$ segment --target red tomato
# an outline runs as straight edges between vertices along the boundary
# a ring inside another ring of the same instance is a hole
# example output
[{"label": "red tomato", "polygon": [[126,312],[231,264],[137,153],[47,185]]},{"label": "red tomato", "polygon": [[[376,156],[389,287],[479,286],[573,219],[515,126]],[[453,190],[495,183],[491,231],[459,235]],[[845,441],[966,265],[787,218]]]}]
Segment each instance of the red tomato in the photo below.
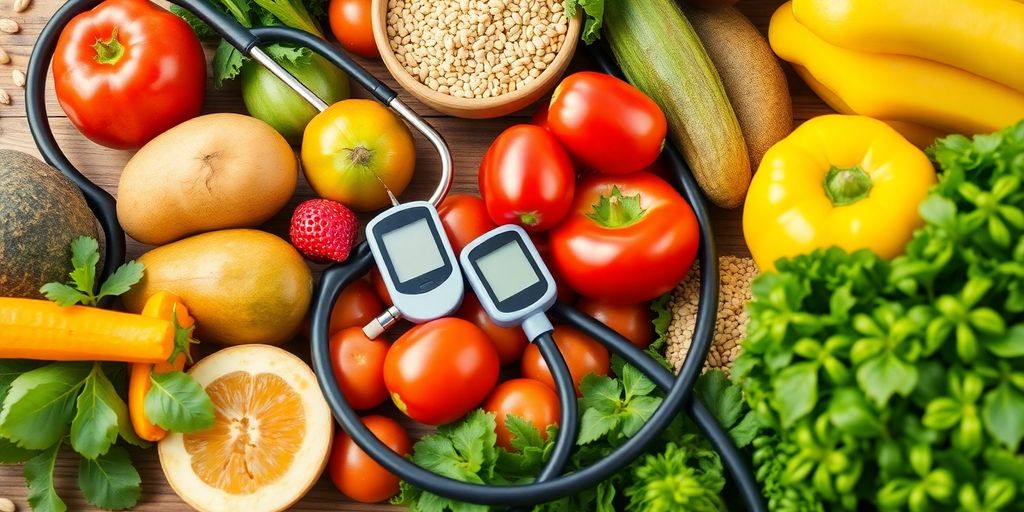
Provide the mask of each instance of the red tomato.
[{"label": "red tomato", "polygon": [[560,406],[556,393],[546,385],[536,380],[525,378],[508,380],[498,385],[482,406],[484,410],[494,413],[496,424],[497,444],[509,451],[514,451],[511,442],[514,438],[505,425],[506,417],[510,414],[532,423],[545,440],[547,436],[546,430],[549,425],[559,425]]},{"label": "red tomato", "polygon": [[[557,347],[565,359],[573,379],[577,395],[580,394],[580,383],[587,374],[607,375],[609,371],[610,359],[609,352],[603,345],[576,329],[568,326],[561,325],[555,326],[553,334]],[[521,363],[521,373],[524,377],[540,381],[555,390],[555,383],[537,345],[531,343],[524,353]]]},{"label": "red tomato", "polygon": [[363,327],[384,311],[384,307],[370,283],[363,279],[354,282],[343,289],[334,306],[331,316],[330,329],[331,334],[349,327]]},{"label": "red tomato", "polygon": [[[344,430],[338,429],[331,451],[328,470],[332,481],[338,490],[350,498],[363,503],[374,503],[386,500],[398,493],[400,479],[375,462],[371,457],[364,452]],[[411,442],[407,433],[395,420],[382,416],[372,415],[361,418],[364,425],[380,440],[392,450],[402,456],[411,454]]]},{"label": "red tomato", "polygon": [[375,266],[371,269],[370,278],[376,292],[382,303],[388,307],[393,306],[393,302],[391,299],[385,283],[379,269]]},{"label": "red tomato", "polygon": [[661,150],[667,131],[667,122],[664,114],[653,100],[638,89],[624,81],[603,73],[591,72],[578,72],[565,78],[554,91],[548,117],[549,129],[575,158],[588,168],[607,174],[624,174],[639,171],[654,162]]},{"label": "red tomato", "polygon": [[517,125],[507,129],[495,139],[484,156],[479,172],[479,187],[490,216],[498,225],[513,223],[521,225],[528,231],[541,231],[549,229],[558,223],[565,215],[572,201],[575,182],[575,171],[567,153],[547,130],[532,125]]},{"label": "red tomato", "polygon": [[605,300],[583,298],[576,305],[579,310],[593,317],[624,337],[637,347],[645,350],[655,338],[652,313],[648,302],[624,305],[615,304]]},{"label": "red tomato", "polygon": [[497,227],[488,215],[486,206],[481,198],[472,195],[462,194],[448,195],[438,208],[438,213],[448,238],[457,257],[464,247],[481,235]]},{"label": "red tomato", "polygon": [[384,380],[393,400],[400,410],[416,421],[431,425],[440,425],[457,420],[479,404],[490,392],[498,379],[499,361],[496,351],[484,332],[468,321],[456,318],[443,318],[415,326],[397,340],[388,352],[384,366]]},{"label": "red tomato", "polygon": [[329,22],[332,33],[346,50],[366,58],[379,58],[379,52],[375,42],[372,27],[372,15],[371,0],[331,0],[328,9]]},{"label": "red tomato", "polygon": [[556,285],[557,299],[567,304],[571,304],[575,299],[577,294],[568,284],[554,266],[552,256],[551,258],[550,244],[546,233],[532,233],[531,238],[542,259],[547,266],[553,277]]},{"label": "red tomato", "polygon": [[548,115],[550,102],[550,98],[546,98],[538,103],[538,107],[537,109],[531,118],[530,124],[543,128],[546,130],[549,129],[548,122]]},{"label": "red tomato", "polygon": [[330,353],[333,370],[343,396],[353,408],[358,410],[371,408],[381,404],[388,398],[388,390],[385,385],[383,372],[385,359],[389,349],[388,343],[382,338],[371,340],[367,338],[360,327],[349,327],[332,335],[330,339]]},{"label": "red tomato", "polygon": [[501,365],[507,365],[518,361],[529,343],[524,332],[521,327],[501,327],[495,324],[484,310],[475,295],[467,293],[464,298],[462,305],[455,316],[467,320],[481,329],[487,336],[496,350]]},{"label": "red tomato", "polygon": [[70,120],[87,138],[108,147],[122,149],[138,148],[168,129],[199,114],[202,106],[206,81],[206,61],[200,42],[188,25],[178,17],[150,1],[128,0],[106,0],[90,11],[78,15],[62,30],[54,53],[52,67],[57,99]]},{"label": "red tomato", "polygon": [[693,211],[681,196],[666,182],[649,173],[641,172],[621,176],[593,175],[581,181],[572,209],[564,221],[549,234],[555,266],[570,285],[583,296],[606,299],[615,303],[626,304],[651,300],[673,289],[687,273],[695,257],[699,241],[698,227]]}]

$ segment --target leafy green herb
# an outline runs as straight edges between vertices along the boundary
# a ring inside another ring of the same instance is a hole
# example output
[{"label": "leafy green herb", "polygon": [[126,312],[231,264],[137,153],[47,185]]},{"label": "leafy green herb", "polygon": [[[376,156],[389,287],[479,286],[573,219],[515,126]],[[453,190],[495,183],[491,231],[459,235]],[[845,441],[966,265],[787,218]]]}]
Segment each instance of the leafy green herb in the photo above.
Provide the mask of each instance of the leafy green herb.
[{"label": "leafy green herb", "polygon": [[75,451],[87,459],[94,459],[106,453],[115,442],[120,432],[119,418],[128,418],[128,411],[124,402],[117,393],[112,384],[103,372],[100,364],[94,364],[92,370],[87,378],[77,399],[77,412],[71,424],[70,442]]},{"label": "leafy green herb", "polygon": [[53,363],[24,373],[13,381],[3,404],[3,409],[0,413],[0,435],[23,448],[41,450],[48,448],[62,439],[75,414],[76,397],[90,375],[90,363]]},{"label": "leafy green herb", "polygon": [[721,461],[715,452],[701,443],[694,435],[690,434],[675,442],[669,443],[661,453],[649,454],[631,469],[633,484],[624,492],[630,500],[626,511],[647,512],[668,512],[683,511],[704,512],[724,510],[724,504],[720,496],[725,483]]},{"label": "leafy green herb", "polygon": [[124,448],[115,445],[107,453],[92,460],[85,458],[80,459],[78,471],[78,483],[87,500],[101,509],[116,510],[129,508],[135,505],[141,496],[141,479],[137,471],[132,464],[129,454]]},{"label": "leafy green herb", "polygon": [[214,410],[212,402],[202,387],[191,376],[179,371],[162,373],[153,373],[150,377],[152,385],[144,400],[145,415],[151,422],[167,430],[187,433],[212,427],[214,419]]},{"label": "leafy green herb", "polygon": [[600,36],[600,31],[603,23],[604,5],[605,0],[565,0],[565,5],[566,13],[569,17],[576,16],[577,7],[581,7],[587,16],[582,30],[582,38],[586,44],[593,44]]},{"label": "leafy green herb", "polygon": [[957,135],[940,140],[928,152],[942,169],[939,181],[919,207],[925,225],[914,234],[904,254],[890,263],[865,250],[849,254],[835,248],[777,262],[777,272],[762,275],[754,281],[748,335],[733,371],[761,427],[753,444],[755,469],[772,510],[912,510],[1019,511],[1024,491],[1024,311],[1024,122],[997,133],[968,139]]},{"label": "leafy green herb", "polygon": [[56,443],[26,462],[23,469],[28,488],[28,501],[34,512],[63,512],[68,509],[62,499],[57,495],[54,484],[54,472],[57,457],[60,451],[61,443]]},{"label": "leafy green herb", "polygon": [[41,287],[40,292],[49,299],[64,307],[76,304],[96,306],[100,300],[106,297],[120,295],[128,291],[130,287],[141,280],[143,273],[143,264],[133,261],[123,264],[102,284],[98,293],[94,293],[95,287],[96,267],[100,259],[98,242],[94,238],[83,236],[74,240],[71,245],[73,269],[68,283],[47,283]]}]

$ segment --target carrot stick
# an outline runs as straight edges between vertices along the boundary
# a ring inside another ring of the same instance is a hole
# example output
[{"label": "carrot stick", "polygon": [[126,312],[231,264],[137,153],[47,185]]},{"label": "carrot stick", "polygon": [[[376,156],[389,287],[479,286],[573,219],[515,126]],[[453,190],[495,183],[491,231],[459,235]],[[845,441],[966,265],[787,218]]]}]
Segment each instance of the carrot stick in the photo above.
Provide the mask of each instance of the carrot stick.
[{"label": "carrot stick", "polygon": [[[129,413],[135,434],[146,441],[155,442],[164,438],[167,433],[164,429],[150,422],[145,416],[144,407],[145,398],[152,385],[150,374],[182,370],[188,357],[186,352],[179,353],[171,364],[165,361],[156,364],[142,363],[134,363],[130,365],[128,400]],[[177,296],[166,292],[159,292],[148,299],[142,311],[142,316],[170,320],[176,314],[179,326],[190,329],[194,324],[194,320],[188,313],[187,309]]]},{"label": "carrot stick", "polygon": [[98,361],[159,363],[168,360],[175,349],[175,327],[169,319],[159,319],[83,306],[61,307],[47,300],[0,297],[0,358],[64,361]]}]

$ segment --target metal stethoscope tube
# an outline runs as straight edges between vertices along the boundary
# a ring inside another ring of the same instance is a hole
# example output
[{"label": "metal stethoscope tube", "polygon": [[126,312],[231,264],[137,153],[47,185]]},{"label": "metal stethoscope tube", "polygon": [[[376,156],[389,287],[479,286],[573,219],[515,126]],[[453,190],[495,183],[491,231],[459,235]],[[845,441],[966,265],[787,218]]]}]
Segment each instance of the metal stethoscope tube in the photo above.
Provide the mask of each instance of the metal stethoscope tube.
[{"label": "metal stethoscope tube", "polygon": [[[662,404],[641,430],[615,451],[593,465],[559,477],[575,443],[577,416],[575,393],[569,372],[549,333],[536,340],[554,376],[562,405],[562,426],[552,456],[534,484],[502,486],[486,486],[457,481],[426,471],[390,450],[368,430],[342,396],[329,359],[328,327],[331,310],[343,287],[368,273],[374,260],[365,241],[355,247],[347,262],[326,268],[315,292],[311,329],[313,366],[321,387],[337,420],[367,454],[381,465],[417,487],[458,500],[501,506],[520,506],[549,501],[584,490],[613,475],[643,453],[648,443],[654,440],[685,407],[722,456],[748,510],[766,510],[751,474],[726,434],[691,392],[706,357],[714,331],[718,294],[718,265],[709,216],[700,192],[680,155],[670,143],[665,148],[673,165],[675,183],[692,206],[701,229],[701,277],[698,316],[691,348],[679,375],[674,376],[608,328],[567,305],[557,303],[552,314],[595,337],[646,374],[667,393]],[[324,110],[327,105],[263,52],[258,46],[280,41],[305,46],[325,57],[426,137],[441,156],[441,180],[429,200],[436,205],[447,195],[453,176],[452,157],[442,136],[397,98],[397,94],[331,44],[308,33],[285,27],[261,27],[246,29],[202,0],[171,0],[197,15],[240,51],[261,63],[319,110]],[[78,186],[103,227],[106,248],[103,275],[108,275],[125,260],[125,235],[117,220],[114,198],[79,172],[61,151],[53,135],[46,112],[44,88],[47,69],[61,31],[72,18],[98,4],[101,0],[71,0],[59,9],[43,29],[29,61],[26,96],[27,113],[33,137],[43,157]],[[596,53],[606,72],[615,72],[613,63]]]}]

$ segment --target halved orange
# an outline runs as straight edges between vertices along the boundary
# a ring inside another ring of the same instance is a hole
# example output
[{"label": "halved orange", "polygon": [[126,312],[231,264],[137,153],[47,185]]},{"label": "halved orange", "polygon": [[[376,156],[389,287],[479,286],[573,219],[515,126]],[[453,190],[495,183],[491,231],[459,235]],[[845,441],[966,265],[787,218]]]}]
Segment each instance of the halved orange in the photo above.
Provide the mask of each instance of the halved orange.
[{"label": "halved orange", "polygon": [[216,512],[232,510],[251,512],[284,510],[305,495],[322,473],[329,455],[333,424],[330,411],[311,370],[302,360],[287,351],[266,345],[241,345],[219,351],[198,362],[189,372],[206,390],[214,404],[216,421],[210,429],[188,434],[172,433],[159,443],[159,456],[167,480],[180,497],[197,510]]}]

